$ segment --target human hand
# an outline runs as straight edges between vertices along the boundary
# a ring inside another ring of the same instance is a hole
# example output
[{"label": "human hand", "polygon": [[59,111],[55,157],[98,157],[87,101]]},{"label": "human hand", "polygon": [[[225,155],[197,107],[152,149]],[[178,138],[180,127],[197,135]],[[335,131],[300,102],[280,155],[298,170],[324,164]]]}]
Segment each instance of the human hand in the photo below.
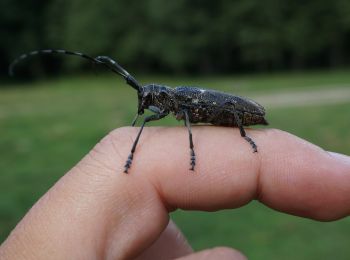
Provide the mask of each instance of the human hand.
[{"label": "human hand", "polygon": [[324,221],[335,220],[350,215],[350,157],[327,152],[314,145],[285,132],[270,129],[262,130],[249,130],[249,134],[258,144],[258,153],[253,153],[239,133],[231,128],[201,126],[193,128],[194,142],[197,159],[195,172],[188,170],[189,155],[187,130],[183,128],[146,128],[141,138],[129,174],[123,174],[123,168],[133,140],[137,133],[137,128],[122,128],[114,131],[106,137],[80,162],[54,185],[33,207],[21,221],[0,248],[0,259],[130,259],[138,256],[138,259],[166,259],[180,257],[184,259],[241,259],[245,257],[236,250],[226,248],[217,248],[194,253],[181,233],[169,219],[168,213],[178,208],[209,211],[243,206],[255,199],[276,210],[313,219]]}]

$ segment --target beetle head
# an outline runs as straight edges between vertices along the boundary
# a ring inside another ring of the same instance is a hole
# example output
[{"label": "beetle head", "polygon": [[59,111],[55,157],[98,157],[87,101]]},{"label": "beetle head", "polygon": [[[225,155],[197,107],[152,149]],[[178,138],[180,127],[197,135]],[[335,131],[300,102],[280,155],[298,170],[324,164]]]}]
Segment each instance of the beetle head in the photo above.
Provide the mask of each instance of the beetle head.
[{"label": "beetle head", "polygon": [[150,84],[142,87],[140,92],[139,99],[139,112],[143,111],[144,109],[148,109],[149,106],[153,106],[158,108],[162,111],[172,111],[174,107],[174,104],[173,89],[169,87],[162,85],[154,84]]}]

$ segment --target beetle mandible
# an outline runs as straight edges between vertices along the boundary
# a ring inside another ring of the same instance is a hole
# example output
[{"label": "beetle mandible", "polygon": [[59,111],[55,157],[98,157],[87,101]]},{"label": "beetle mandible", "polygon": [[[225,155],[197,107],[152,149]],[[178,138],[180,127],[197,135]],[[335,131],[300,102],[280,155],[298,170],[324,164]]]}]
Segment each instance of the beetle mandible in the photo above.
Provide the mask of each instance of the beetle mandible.
[{"label": "beetle mandible", "polygon": [[251,138],[247,136],[243,126],[247,126],[260,124],[264,125],[268,124],[265,118],[265,108],[251,99],[213,90],[198,88],[199,87],[181,86],[173,88],[168,86],[157,84],[140,85],[136,79],[114,60],[107,56],[98,56],[94,58],[80,52],[76,52],[61,50],[47,49],[49,50],[37,50],[20,56],[12,62],[9,68],[10,75],[13,75],[14,68],[18,62],[30,56],[41,54],[51,54],[56,53],[60,54],[75,55],[90,60],[91,62],[104,65],[112,71],[120,75],[125,79],[127,84],[134,88],[137,92],[138,96],[138,111],[131,125],[134,126],[139,116],[143,114],[146,108],[155,114],[145,117],[136,138],[133,143],[132,148],[123,170],[127,174],[133,160],[135,150],[144,127],[147,122],[159,120],[172,112],[177,120],[183,120],[189,135],[190,159],[191,170],[193,171],[196,163],[191,127],[191,124],[202,123],[208,123],[213,125],[239,127],[240,135],[251,145],[253,152],[257,152],[257,146]]}]

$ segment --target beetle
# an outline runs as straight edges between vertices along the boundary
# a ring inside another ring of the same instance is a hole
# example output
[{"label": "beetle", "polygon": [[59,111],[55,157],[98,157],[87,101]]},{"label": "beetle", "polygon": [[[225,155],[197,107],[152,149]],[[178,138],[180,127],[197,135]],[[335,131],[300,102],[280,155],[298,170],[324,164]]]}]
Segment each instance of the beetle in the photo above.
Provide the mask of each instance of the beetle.
[{"label": "beetle", "polygon": [[14,68],[18,62],[31,56],[42,54],[62,54],[79,56],[88,60],[96,64],[100,64],[105,66],[112,71],[122,76],[127,81],[125,82],[137,91],[138,99],[138,109],[132,124],[134,127],[139,116],[144,114],[145,109],[150,110],[153,114],[145,117],[134,142],[124,167],[124,171],[126,174],[131,166],[139,139],[146,123],[152,121],[160,120],[171,113],[175,116],[177,120],[183,120],[188,132],[189,137],[190,159],[190,170],[194,171],[196,160],[191,128],[191,124],[206,123],[218,126],[238,127],[241,135],[250,145],[254,153],[257,152],[257,145],[246,133],[243,126],[258,125],[256,124],[269,125],[265,118],[265,110],[263,106],[248,98],[234,95],[214,90],[204,89],[197,87],[185,86],[181,86],[173,88],[165,85],[155,84],[149,84],[142,86],[138,81],[113,59],[107,56],[98,56],[94,58],[83,53],[64,50],[47,49],[49,50],[37,50],[20,56],[11,63],[9,67],[9,74],[13,76]]}]

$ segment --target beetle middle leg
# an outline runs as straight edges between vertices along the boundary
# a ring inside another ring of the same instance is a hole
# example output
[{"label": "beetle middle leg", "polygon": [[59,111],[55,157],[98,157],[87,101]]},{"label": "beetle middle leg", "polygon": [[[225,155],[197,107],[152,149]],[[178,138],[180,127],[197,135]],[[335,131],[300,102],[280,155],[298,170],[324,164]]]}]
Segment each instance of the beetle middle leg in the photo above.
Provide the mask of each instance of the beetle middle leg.
[{"label": "beetle middle leg", "polygon": [[145,117],[137,136],[133,144],[130,155],[129,155],[125,165],[124,168],[124,173],[128,173],[128,170],[131,166],[133,158],[133,156],[141,134],[143,130],[146,123],[151,121],[155,121],[160,119],[169,114],[167,113],[162,113],[159,111],[158,111],[159,113]]},{"label": "beetle middle leg", "polygon": [[185,109],[183,112],[185,116],[185,120],[184,121],[189,133],[189,139],[191,154],[191,164],[190,162],[191,167],[190,170],[194,171],[194,168],[196,163],[196,159],[195,155],[193,142],[192,135],[191,127],[189,119],[188,113]]},{"label": "beetle middle leg", "polygon": [[254,153],[257,152],[257,146],[253,140],[249,137],[247,136],[242,124],[242,123],[238,115],[236,110],[233,110],[233,112],[235,119],[237,125],[240,131],[241,136],[250,144],[252,148]]}]

